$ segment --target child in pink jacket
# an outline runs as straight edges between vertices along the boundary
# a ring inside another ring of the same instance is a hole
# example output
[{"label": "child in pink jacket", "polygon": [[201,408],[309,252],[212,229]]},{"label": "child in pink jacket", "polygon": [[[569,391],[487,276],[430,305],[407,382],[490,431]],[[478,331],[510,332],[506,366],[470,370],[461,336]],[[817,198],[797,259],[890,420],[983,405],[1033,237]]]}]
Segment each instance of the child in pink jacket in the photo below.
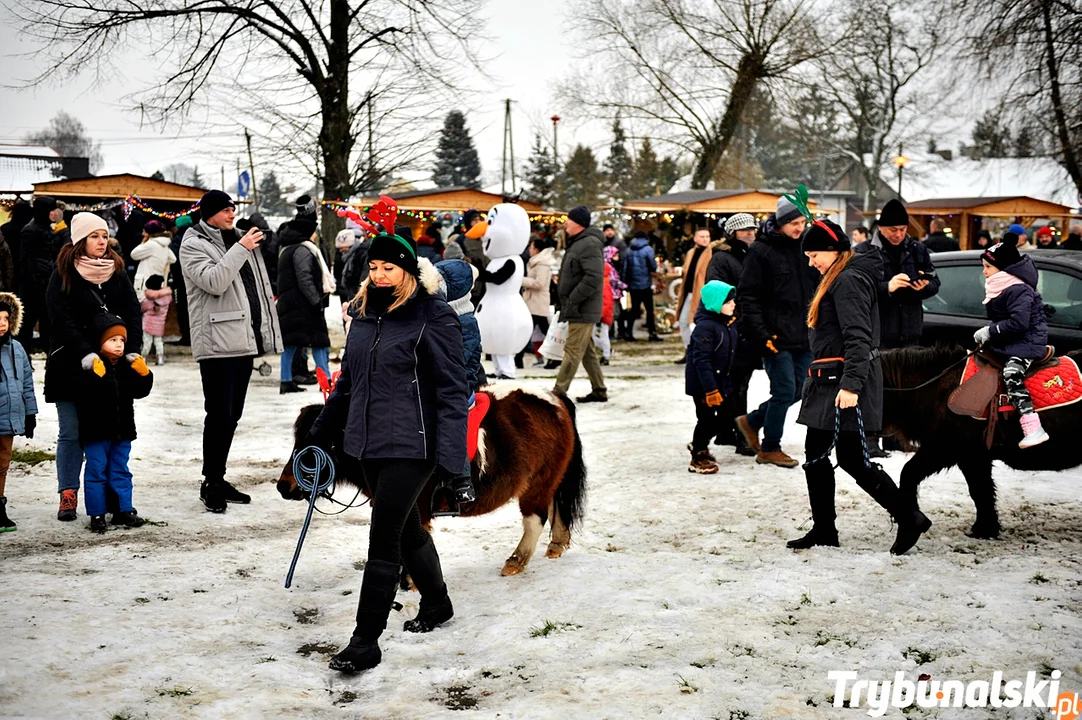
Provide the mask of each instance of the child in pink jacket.
[{"label": "child in pink jacket", "polygon": [[160,275],[153,275],[146,279],[144,298],[141,303],[143,335],[142,355],[148,358],[152,341],[157,355],[157,365],[164,365],[164,355],[163,340],[166,319],[172,299],[172,290],[164,286],[164,277]]}]

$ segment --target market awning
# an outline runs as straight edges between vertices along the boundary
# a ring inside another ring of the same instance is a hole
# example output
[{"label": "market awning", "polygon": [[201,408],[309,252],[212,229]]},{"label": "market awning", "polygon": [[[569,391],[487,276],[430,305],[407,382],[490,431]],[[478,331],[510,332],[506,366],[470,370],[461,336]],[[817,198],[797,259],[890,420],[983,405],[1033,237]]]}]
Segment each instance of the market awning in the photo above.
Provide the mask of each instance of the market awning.
[{"label": "market awning", "polygon": [[146,201],[164,201],[193,204],[199,201],[205,191],[200,188],[125,173],[121,174],[33,183],[35,195],[46,195],[58,198],[75,198],[91,200],[125,199],[134,196]]},{"label": "market awning", "polygon": [[[753,190],[692,190],[636,199],[623,204],[623,211],[634,213],[667,213],[684,212],[726,215],[741,212],[756,214],[768,214],[774,212],[781,194],[752,189]],[[837,209],[820,208],[817,201],[810,199],[808,205],[812,211],[832,213]]]}]

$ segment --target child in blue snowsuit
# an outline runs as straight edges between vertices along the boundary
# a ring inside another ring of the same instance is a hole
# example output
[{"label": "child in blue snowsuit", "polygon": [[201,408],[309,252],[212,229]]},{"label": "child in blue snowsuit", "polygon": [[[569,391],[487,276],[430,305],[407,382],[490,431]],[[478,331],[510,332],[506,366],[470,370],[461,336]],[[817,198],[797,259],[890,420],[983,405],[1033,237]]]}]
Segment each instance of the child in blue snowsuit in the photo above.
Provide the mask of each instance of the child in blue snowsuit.
[{"label": "child in blue snowsuit", "polygon": [[985,307],[991,324],[978,330],[974,336],[974,341],[1004,359],[1003,382],[1012,405],[1017,409],[1024,436],[1018,446],[1024,450],[1047,441],[1050,437],[1043,428],[1024,381],[1027,372],[1033,363],[1046,355],[1048,340],[1047,316],[1043,299],[1037,291],[1038,271],[1031,258],[1020,253],[1015,245],[1000,243],[986,250],[981,256],[986,287]]},{"label": "child in blue snowsuit", "polygon": [[[460,322],[462,334],[468,385],[473,408],[472,396],[482,386],[487,384],[487,378],[481,363],[482,350],[480,333],[471,299],[471,293],[478,274],[477,268],[464,260],[453,259],[440,262],[434,266],[441,276],[441,288],[449,305],[457,314]],[[462,503],[472,502],[477,499],[470,475],[470,469],[468,466],[462,475],[451,481],[456,501]]]},{"label": "child in blue snowsuit", "polygon": [[739,341],[735,318],[735,287],[718,280],[705,283],[701,291],[701,301],[694,319],[694,327],[689,345],[685,370],[685,393],[694,399],[697,420],[692,441],[688,446],[692,456],[688,471],[703,474],[712,474],[718,472],[716,461],[708,449],[708,442],[716,436],[727,418],[722,406],[724,399],[732,390],[729,375],[736,353]]},{"label": "child in blue snowsuit", "polygon": [[16,531],[16,524],[7,517],[5,489],[7,472],[10,464],[14,437],[22,435],[33,439],[36,422],[37,407],[31,366],[29,358],[23,347],[15,338],[20,329],[23,310],[21,302],[13,293],[0,293],[0,396],[6,399],[0,413],[0,533]]}]

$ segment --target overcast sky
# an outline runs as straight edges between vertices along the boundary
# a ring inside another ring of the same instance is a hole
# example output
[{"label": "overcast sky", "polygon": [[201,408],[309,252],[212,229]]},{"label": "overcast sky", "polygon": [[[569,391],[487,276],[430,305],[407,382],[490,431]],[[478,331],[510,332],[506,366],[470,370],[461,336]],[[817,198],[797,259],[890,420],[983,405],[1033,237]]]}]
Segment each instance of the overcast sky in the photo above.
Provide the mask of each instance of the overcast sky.
[{"label": "overcast sky", "polygon": [[[123,104],[124,95],[149,83],[157,71],[154,59],[134,47],[123,60],[125,78],[96,87],[89,77],[78,78],[60,85],[23,90],[0,87],[0,142],[19,142],[27,133],[42,127],[62,108],[81,119],[93,138],[101,142],[105,160],[101,174],[130,172],[146,175],[177,161],[198,166],[207,182],[220,179],[221,154],[200,141],[198,125],[169,129],[165,135],[139,126],[139,115]],[[518,0],[487,0],[485,11],[489,19],[484,33],[485,55],[497,56],[488,69],[501,90],[495,97],[514,99],[513,124],[516,155],[523,160],[528,154],[535,128],[551,136],[550,117],[557,108],[560,81],[573,64],[566,24],[566,8],[572,0],[546,0],[529,4]],[[480,93],[474,103],[464,96],[458,108],[464,110],[480,154],[486,181],[498,182],[503,134],[504,107],[488,93]],[[32,58],[12,57],[29,49],[9,22],[0,23],[0,47],[4,48],[5,75],[11,85],[38,72]],[[597,147],[604,144],[604,128],[561,122],[559,139],[562,157],[578,141]],[[234,183],[236,168],[234,160],[226,169],[227,185]],[[243,142],[238,126],[238,151]]]}]

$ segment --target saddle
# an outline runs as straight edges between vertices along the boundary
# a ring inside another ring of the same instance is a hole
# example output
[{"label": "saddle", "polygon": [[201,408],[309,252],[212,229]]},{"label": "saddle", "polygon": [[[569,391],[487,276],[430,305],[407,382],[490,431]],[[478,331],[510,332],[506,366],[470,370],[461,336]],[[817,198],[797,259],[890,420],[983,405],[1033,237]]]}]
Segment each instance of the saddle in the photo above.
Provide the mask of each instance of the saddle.
[{"label": "saddle", "polygon": [[480,426],[491,406],[491,396],[483,392],[474,394],[473,401],[470,407],[468,416],[467,441],[468,458],[472,462],[476,455],[478,446]]},{"label": "saddle", "polygon": [[[948,408],[956,414],[988,422],[985,434],[986,446],[992,448],[996,423],[999,418],[1015,411],[1009,400],[1002,379],[1003,364],[995,355],[979,349],[967,360],[959,387],[952,392],[948,400]],[[1077,365],[1070,357],[1056,356],[1054,347],[1048,346],[1044,357],[1031,365],[1025,377],[1025,383],[1038,412],[1063,406],[1082,400],[1082,378]]]}]

